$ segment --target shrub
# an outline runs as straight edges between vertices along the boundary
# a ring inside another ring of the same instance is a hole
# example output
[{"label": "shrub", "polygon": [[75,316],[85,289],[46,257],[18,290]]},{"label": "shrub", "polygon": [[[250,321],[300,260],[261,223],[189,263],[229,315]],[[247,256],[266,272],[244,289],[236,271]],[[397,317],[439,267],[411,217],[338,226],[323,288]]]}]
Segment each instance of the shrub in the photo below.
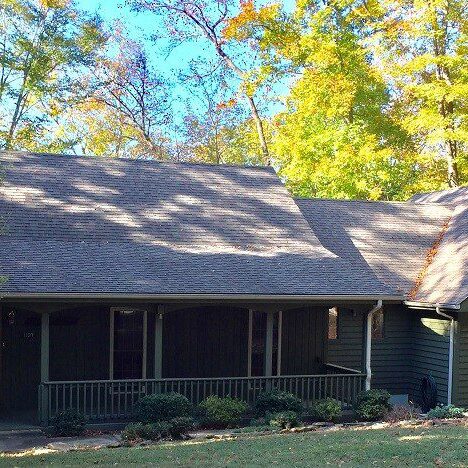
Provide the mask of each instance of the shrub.
[{"label": "shrub", "polygon": [[85,419],[83,415],[77,411],[73,409],[69,409],[64,411],[57,414],[52,420],[52,434],[55,436],[76,436],[80,435],[84,432],[85,426]]},{"label": "shrub", "polygon": [[147,424],[139,423],[131,423],[126,426],[121,435],[123,440],[130,442],[141,440],[152,440],[154,441],[163,439],[169,436],[169,422],[159,421],[161,422]]},{"label": "shrub", "polygon": [[332,398],[325,398],[327,399],[317,400],[311,409],[310,414],[313,418],[322,421],[332,421],[336,419],[340,416],[342,411],[340,403],[336,400]]},{"label": "shrub", "polygon": [[255,404],[255,411],[258,416],[262,416],[268,413],[278,413],[286,411],[293,411],[299,414],[302,410],[302,403],[300,399],[291,393],[275,390],[272,391],[264,392],[259,395]]},{"label": "shrub", "polygon": [[372,389],[360,393],[358,396],[355,408],[356,412],[361,419],[372,421],[383,418],[392,408],[389,402],[390,395],[386,390]]},{"label": "shrub", "polygon": [[297,412],[293,411],[285,411],[273,414],[272,414],[267,418],[269,421],[269,425],[277,427],[284,429],[289,429],[298,425],[300,421]]},{"label": "shrub", "polygon": [[188,399],[184,396],[174,392],[163,394],[153,394],[142,397],[137,403],[135,409],[135,414],[138,421],[144,423],[149,423],[168,420],[179,417],[185,417],[190,416],[192,408]]},{"label": "shrub", "polygon": [[431,419],[448,419],[463,418],[465,410],[462,408],[456,407],[453,405],[439,405],[427,412],[427,417]]},{"label": "shrub", "polygon": [[179,439],[188,433],[194,426],[192,417],[178,417],[167,421],[160,421],[153,423],[149,423],[145,424],[140,422],[128,424],[122,432],[122,439],[128,442],[132,442],[144,440],[149,440],[156,441],[168,438]]},{"label": "shrub", "polygon": [[405,421],[418,418],[420,413],[421,413],[421,409],[418,407],[407,405],[399,405],[394,407],[385,415],[384,420],[387,422],[394,423],[400,421]]},{"label": "shrub", "polygon": [[189,417],[178,417],[172,419],[168,422],[169,424],[169,435],[174,439],[178,439],[182,438],[187,435],[188,432],[194,428],[194,422],[193,418]]},{"label": "shrub", "polygon": [[203,424],[212,427],[223,428],[236,426],[247,409],[247,404],[244,402],[230,397],[222,398],[215,396],[210,396],[200,403],[200,408],[202,412],[202,420]]}]

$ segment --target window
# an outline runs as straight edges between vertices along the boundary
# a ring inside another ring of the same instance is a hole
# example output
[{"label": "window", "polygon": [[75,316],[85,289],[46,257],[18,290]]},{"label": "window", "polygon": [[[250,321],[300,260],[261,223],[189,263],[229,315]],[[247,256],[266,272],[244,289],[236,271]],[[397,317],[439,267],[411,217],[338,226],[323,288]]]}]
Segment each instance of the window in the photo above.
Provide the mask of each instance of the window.
[{"label": "window", "polygon": [[328,339],[330,340],[334,340],[338,339],[338,307],[334,307],[329,309],[328,328]]},{"label": "window", "polygon": [[384,336],[384,314],[382,309],[379,310],[373,314],[372,319],[372,327],[371,331],[373,340],[374,339],[382,339]]},{"label": "window", "polygon": [[143,352],[143,311],[123,310],[121,311],[116,311],[114,317],[114,379],[137,379],[142,378]]}]

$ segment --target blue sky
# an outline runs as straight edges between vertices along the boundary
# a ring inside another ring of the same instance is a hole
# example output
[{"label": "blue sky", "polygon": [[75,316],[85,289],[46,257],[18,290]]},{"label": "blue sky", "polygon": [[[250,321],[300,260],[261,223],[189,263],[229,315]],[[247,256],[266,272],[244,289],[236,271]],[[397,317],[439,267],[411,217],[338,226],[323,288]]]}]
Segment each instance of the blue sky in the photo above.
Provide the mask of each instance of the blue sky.
[{"label": "blue sky", "polygon": [[[91,13],[96,12],[100,15],[108,26],[112,25],[114,21],[119,20],[125,25],[131,38],[141,40],[144,44],[153,67],[172,85],[173,101],[173,113],[175,117],[176,124],[181,124],[183,118],[187,113],[187,103],[192,96],[183,85],[177,84],[177,76],[180,71],[186,68],[191,59],[199,58],[201,56],[211,56],[210,46],[203,43],[198,44],[188,43],[179,46],[168,55],[165,47],[167,43],[163,38],[155,42],[150,39],[156,30],[164,30],[161,18],[151,13],[135,13],[125,4],[125,0],[75,0],[78,7]],[[275,85],[275,95],[281,95],[287,93],[287,87],[280,85]],[[269,109],[263,111],[268,113],[277,112],[281,107],[280,103],[269,104]],[[295,5],[295,0],[284,0],[283,6],[290,11]],[[198,113],[203,109],[191,100],[191,111]],[[271,0],[258,0],[257,4],[266,4]],[[201,47],[206,47],[205,52]]]}]

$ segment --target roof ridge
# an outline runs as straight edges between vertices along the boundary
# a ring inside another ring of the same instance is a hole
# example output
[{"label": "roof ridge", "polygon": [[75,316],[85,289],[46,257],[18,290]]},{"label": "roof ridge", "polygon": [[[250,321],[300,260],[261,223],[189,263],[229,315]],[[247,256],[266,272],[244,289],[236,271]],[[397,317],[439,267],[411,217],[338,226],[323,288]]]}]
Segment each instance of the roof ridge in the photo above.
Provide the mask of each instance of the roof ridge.
[{"label": "roof ridge", "polygon": [[62,153],[41,152],[13,150],[0,150],[0,159],[3,155],[28,156],[51,157],[58,157],[74,159],[88,159],[106,162],[117,161],[127,163],[134,163],[172,165],[207,167],[232,168],[247,169],[263,170],[276,173],[276,172],[273,166],[261,165],[255,165],[220,163],[197,162],[187,161],[160,160],[152,158],[137,158],[109,157],[93,155]]},{"label": "roof ridge", "polygon": [[296,200],[301,201],[305,201],[334,202],[358,203],[381,204],[393,205],[412,206],[421,207],[426,205],[435,206],[440,206],[448,208],[453,208],[453,204],[447,203],[428,202],[426,203],[415,203],[408,200],[407,201],[393,200],[377,200],[355,199],[346,199],[322,198],[314,197],[310,198],[306,197],[292,197]]}]

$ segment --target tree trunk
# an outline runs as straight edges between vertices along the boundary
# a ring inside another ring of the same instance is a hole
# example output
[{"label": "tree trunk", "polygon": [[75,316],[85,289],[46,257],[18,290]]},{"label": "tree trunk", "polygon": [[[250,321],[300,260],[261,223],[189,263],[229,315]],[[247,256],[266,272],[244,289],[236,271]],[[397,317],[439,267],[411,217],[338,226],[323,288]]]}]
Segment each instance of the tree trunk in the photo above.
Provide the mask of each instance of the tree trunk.
[{"label": "tree trunk", "polygon": [[[258,112],[258,110],[253,97],[245,93],[246,97],[248,101],[251,111],[252,117],[255,123],[262,153],[264,160],[267,165],[271,164],[268,146],[266,141],[264,129],[262,120]],[[244,80],[244,73],[231,59],[224,51],[219,44],[214,43],[215,47],[218,54],[223,60],[229,68],[235,72],[240,79]]]},{"label": "tree trunk", "polygon": [[453,188],[459,186],[459,175],[458,166],[456,161],[457,151],[457,142],[450,139],[447,143],[447,169],[448,183],[449,187]]}]

